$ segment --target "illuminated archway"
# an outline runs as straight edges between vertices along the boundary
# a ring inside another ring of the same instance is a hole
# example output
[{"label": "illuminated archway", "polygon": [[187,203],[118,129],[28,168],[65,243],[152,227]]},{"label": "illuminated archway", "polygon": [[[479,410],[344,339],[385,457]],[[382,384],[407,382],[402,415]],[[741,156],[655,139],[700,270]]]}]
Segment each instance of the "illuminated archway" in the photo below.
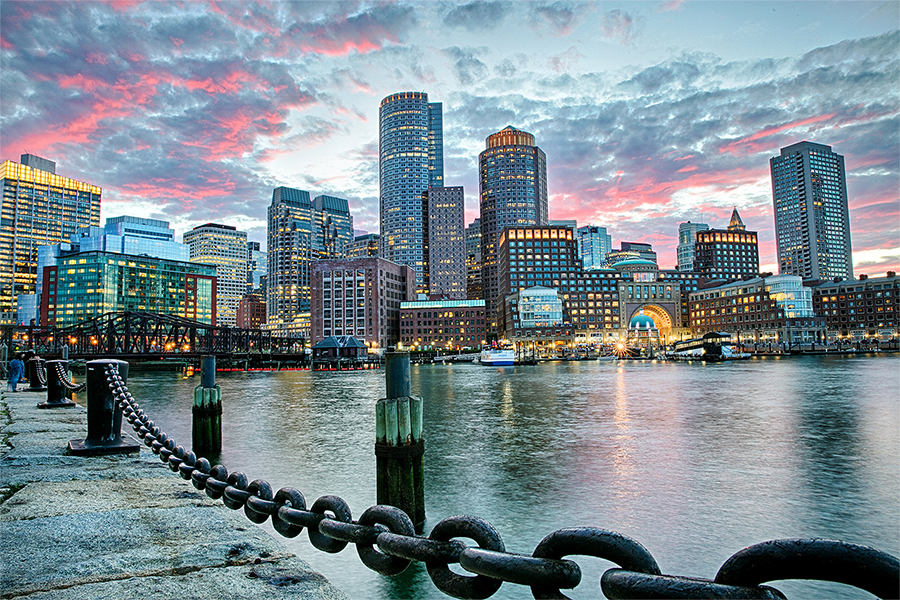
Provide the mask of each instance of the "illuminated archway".
[{"label": "illuminated archway", "polygon": [[666,339],[670,337],[673,329],[673,319],[671,314],[662,307],[654,304],[645,304],[637,307],[629,317],[629,322],[637,314],[642,311],[652,319],[656,327],[659,330],[661,339]]}]

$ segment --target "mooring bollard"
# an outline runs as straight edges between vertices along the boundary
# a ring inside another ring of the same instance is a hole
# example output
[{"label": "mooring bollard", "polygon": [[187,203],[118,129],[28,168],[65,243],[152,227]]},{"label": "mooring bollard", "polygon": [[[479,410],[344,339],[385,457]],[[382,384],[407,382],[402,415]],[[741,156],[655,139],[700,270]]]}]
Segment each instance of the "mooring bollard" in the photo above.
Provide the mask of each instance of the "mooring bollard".
[{"label": "mooring bollard", "polygon": [[110,390],[107,369],[111,365],[117,365],[119,374],[124,384],[128,374],[128,362],[112,359],[100,359],[86,363],[87,400],[87,437],[83,440],[73,440],[69,442],[68,449],[72,455],[88,456],[139,452],[140,445],[131,441],[122,440],[121,432],[122,412],[118,404],[118,400]]},{"label": "mooring bollard", "polygon": [[37,404],[37,408],[41,409],[58,408],[70,408],[76,406],[76,403],[70,400],[68,390],[63,384],[60,378],[60,373],[66,373],[68,364],[68,360],[50,360],[45,363],[47,376],[47,391],[48,397],[47,402]]},{"label": "mooring bollard", "polygon": [[215,383],[216,365],[215,356],[202,356],[201,361],[201,384],[194,389],[192,416],[192,448],[197,454],[204,453],[219,453],[221,449],[221,417],[222,413],[221,398],[221,388]]},{"label": "mooring bollard", "polygon": [[33,356],[26,362],[26,370],[29,380],[29,387],[24,391],[35,392],[42,392],[47,390],[46,381],[42,381],[41,375],[43,372],[44,364],[44,360],[37,356]]},{"label": "mooring bollard", "polygon": [[377,480],[377,504],[390,505],[401,509],[409,516],[415,525],[417,532],[421,532],[425,522],[424,479],[423,461],[424,445],[422,421],[423,401],[421,397],[410,396],[410,361],[408,352],[398,352],[385,354],[385,367],[387,398],[379,399],[376,405],[376,441],[375,445]]}]

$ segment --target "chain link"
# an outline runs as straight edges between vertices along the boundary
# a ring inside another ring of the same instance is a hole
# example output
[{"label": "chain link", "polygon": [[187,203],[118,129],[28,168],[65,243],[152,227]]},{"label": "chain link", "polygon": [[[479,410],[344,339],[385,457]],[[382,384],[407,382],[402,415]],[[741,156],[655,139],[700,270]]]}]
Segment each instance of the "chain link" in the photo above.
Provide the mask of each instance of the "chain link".
[{"label": "chain link", "polygon": [[[381,574],[398,575],[413,561],[424,562],[432,582],[444,593],[457,598],[490,598],[504,582],[530,586],[535,598],[567,598],[558,590],[576,588],[582,579],[578,564],[562,557],[577,554],[609,560],[621,567],[607,570],[601,578],[601,588],[608,598],[666,597],[671,598],[785,598],[779,590],[759,584],[776,579],[814,579],[844,582],[885,598],[900,598],[900,562],[897,558],[868,547],[821,540],[773,540],[740,551],[725,562],[714,580],[662,575],[654,558],[641,544],[623,534],[596,528],[561,529],[550,534],[540,542],[531,556],[508,553],[499,534],[487,520],[469,516],[447,517],[438,523],[427,538],[416,536],[410,516],[395,507],[376,505],[364,511],[358,521],[353,521],[348,504],[338,496],[322,496],[308,510],[303,494],[292,488],[281,488],[275,493],[268,482],[258,479],[250,482],[242,472],[229,473],[223,465],[214,465],[179,446],[153,423],[128,391],[115,365],[107,366],[107,383],[127,420],[149,448],[175,472],[213,499],[219,499],[232,510],[243,508],[248,519],[259,524],[271,518],[274,529],[284,537],[296,537],[306,527],[311,544],[323,552],[336,553],[353,543],[364,565]],[[456,563],[474,576],[458,575],[447,567]],[[478,547],[468,546],[458,538],[472,539]]]},{"label": "chain link", "polygon": [[68,375],[63,368],[62,363],[56,362],[54,365],[58,380],[65,388],[72,392],[79,393],[85,389],[87,385],[86,381],[80,384],[76,384],[69,379]]},{"label": "chain link", "polygon": [[38,359],[34,359],[35,365],[35,372],[37,376],[39,382],[41,386],[46,386],[47,382],[47,374],[44,367],[43,361]]}]

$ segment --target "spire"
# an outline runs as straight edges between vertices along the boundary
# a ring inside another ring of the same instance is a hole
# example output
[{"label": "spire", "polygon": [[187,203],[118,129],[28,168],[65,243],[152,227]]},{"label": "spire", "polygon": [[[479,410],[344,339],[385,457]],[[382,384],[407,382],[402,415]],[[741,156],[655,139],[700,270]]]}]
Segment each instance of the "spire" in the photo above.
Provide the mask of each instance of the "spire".
[{"label": "spire", "polygon": [[730,231],[745,231],[745,226],[741,219],[736,207],[734,207],[730,222],[727,228]]}]

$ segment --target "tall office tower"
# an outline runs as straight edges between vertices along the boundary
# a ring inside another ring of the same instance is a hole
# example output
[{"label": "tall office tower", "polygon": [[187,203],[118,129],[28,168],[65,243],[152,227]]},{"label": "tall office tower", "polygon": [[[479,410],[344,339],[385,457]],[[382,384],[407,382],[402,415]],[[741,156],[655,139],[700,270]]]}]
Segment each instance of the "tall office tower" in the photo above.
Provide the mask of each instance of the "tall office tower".
[{"label": "tall office tower", "polygon": [[466,229],[466,291],[468,300],[483,300],[481,273],[482,260],[481,253],[481,222],[479,217],[472,222]]},{"label": "tall office tower", "polygon": [[428,204],[428,257],[427,284],[429,296],[435,298],[466,299],[466,253],[464,211],[464,191],[462,185],[452,187],[433,187],[426,192]]},{"label": "tall office tower", "polygon": [[724,229],[712,229],[697,232],[693,270],[711,279],[736,280],[757,277],[759,273],[759,260],[757,231],[747,231],[736,208],[734,208],[728,227]]},{"label": "tall office tower", "polygon": [[380,108],[379,160],[381,257],[413,268],[417,277],[417,292],[426,293],[428,226],[427,201],[424,194],[429,188],[443,185],[442,103],[429,103],[427,94],[420,92],[402,92],[390,95],[382,100]]},{"label": "tall office tower", "polygon": [[310,288],[310,263],[315,260],[346,257],[347,249],[353,237],[353,223],[347,200],[329,196],[318,196],[311,201],[309,192],[281,186],[273,191],[273,198],[267,214],[267,265],[268,269],[266,303],[268,329],[282,335],[309,336]]},{"label": "tall office tower", "polygon": [[217,285],[216,295],[217,301],[216,312],[218,325],[236,326],[240,300],[246,294],[247,278],[247,233],[226,225],[208,223],[196,227],[184,234],[183,240],[189,249],[191,262],[216,267]]},{"label": "tall office tower", "polygon": [[695,247],[698,231],[708,231],[710,225],[701,223],[693,223],[689,221],[684,223],[679,223],[679,243],[677,247],[677,270],[690,272],[694,270],[695,253]]},{"label": "tall office tower", "polygon": [[357,258],[378,257],[378,250],[380,234],[364,234],[366,235],[356,236],[348,247],[347,258]]},{"label": "tall office tower", "polygon": [[482,235],[482,281],[486,317],[489,321],[488,330],[494,331],[496,322],[495,303],[500,292],[500,280],[503,275],[498,270],[497,244],[500,234],[506,227],[532,225],[543,226],[548,221],[548,201],[545,153],[535,145],[535,137],[531,134],[509,126],[487,137],[485,150],[479,156],[480,184],[480,212]]},{"label": "tall office tower", "polygon": [[100,216],[101,188],[79,181],[56,175],[54,162],[25,153],[21,158],[21,164],[10,161],[0,163],[0,184],[3,190],[3,201],[0,210],[0,323],[11,324],[16,320],[17,297],[35,294],[38,246],[65,242],[82,227],[99,226]]},{"label": "tall office tower", "polygon": [[584,269],[594,269],[605,268],[607,265],[607,254],[612,251],[611,236],[607,232],[607,228],[591,225],[577,228],[576,233],[578,248],[578,256],[582,261]]},{"label": "tall office tower", "polygon": [[250,241],[247,245],[247,259],[248,263],[247,282],[247,293],[257,293],[263,297],[265,296],[267,273],[267,253],[260,250],[260,243],[255,241]]},{"label": "tall office tower", "polygon": [[777,251],[780,273],[800,276],[805,280],[853,279],[853,270],[848,201],[844,157],[833,152],[830,146],[804,141],[781,149],[781,155],[770,158],[770,165],[773,193]]}]

